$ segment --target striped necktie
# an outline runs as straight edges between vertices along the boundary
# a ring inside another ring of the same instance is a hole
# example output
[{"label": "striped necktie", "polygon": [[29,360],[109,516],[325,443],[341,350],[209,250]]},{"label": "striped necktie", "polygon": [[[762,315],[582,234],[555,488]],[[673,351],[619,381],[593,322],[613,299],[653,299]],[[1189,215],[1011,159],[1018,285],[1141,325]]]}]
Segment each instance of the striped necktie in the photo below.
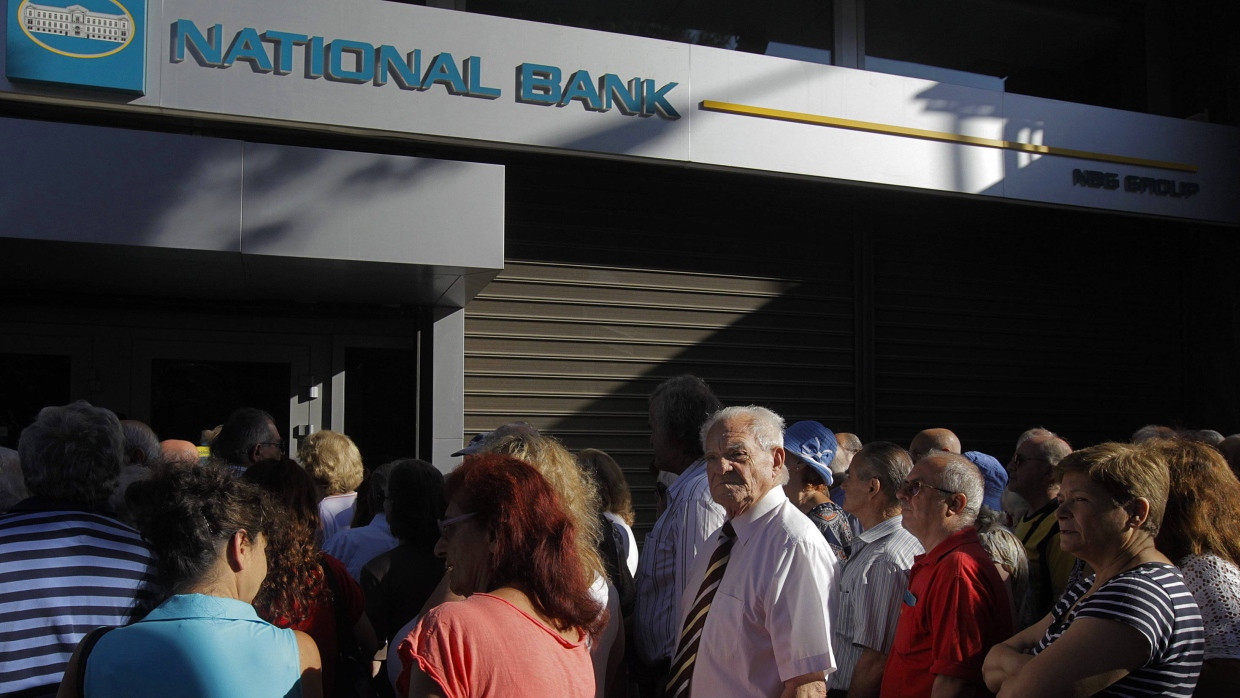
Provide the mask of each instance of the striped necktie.
[{"label": "striped necktie", "polygon": [[730,520],[723,525],[722,531],[724,538],[712,555],[705,576],[685,621],[679,640],[676,654],[672,661],[670,677],[665,698],[684,698],[688,696],[702,631],[714,596],[724,575],[736,535]]}]

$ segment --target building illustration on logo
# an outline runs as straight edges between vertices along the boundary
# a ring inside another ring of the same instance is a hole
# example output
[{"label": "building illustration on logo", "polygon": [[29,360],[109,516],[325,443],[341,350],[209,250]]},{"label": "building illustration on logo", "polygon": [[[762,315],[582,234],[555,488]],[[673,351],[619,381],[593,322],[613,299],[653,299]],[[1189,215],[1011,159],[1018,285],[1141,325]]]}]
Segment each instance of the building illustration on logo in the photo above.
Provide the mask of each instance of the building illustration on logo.
[{"label": "building illustration on logo", "polygon": [[27,31],[34,33],[49,34],[106,41],[123,44],[128,40],[132,33],[130,18],[124,14],[108,14],[92,11],[80,5],[72,5],[64,7],[26,3],[23,5],[22,20]]},{"label": "building illustration on logo", "polygon": [[147,48],[147,0],[9,0],[6,9],[7,20],[4,73],[10,80],[108,90],[140,95],[145,93]]}]

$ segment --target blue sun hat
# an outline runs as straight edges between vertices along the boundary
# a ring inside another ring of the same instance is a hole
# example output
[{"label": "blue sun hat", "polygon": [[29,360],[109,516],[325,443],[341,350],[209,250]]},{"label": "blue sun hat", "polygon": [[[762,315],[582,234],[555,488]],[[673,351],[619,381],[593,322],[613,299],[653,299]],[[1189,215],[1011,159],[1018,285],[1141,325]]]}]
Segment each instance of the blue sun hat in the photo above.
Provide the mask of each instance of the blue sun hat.
[{"label": "blue sun hat", "polygon": [[833,478],[829,467],[838,449],[836,437],[832,431],[816,421],[799,421],[786,428],[784,435],[784,447],[787,452],[795,455],[812,467],[819,475],[828,487],[832,486]]},{"label": "blue sun hat", "polygon": [[999,511],[1001,507],[1001,495],[1008,481],[1008,473],[1001,463],[995,458],[985,453],[970,450],[962,455],[975,464],[983,476],[985,481],[983,504],[994,511]]}]

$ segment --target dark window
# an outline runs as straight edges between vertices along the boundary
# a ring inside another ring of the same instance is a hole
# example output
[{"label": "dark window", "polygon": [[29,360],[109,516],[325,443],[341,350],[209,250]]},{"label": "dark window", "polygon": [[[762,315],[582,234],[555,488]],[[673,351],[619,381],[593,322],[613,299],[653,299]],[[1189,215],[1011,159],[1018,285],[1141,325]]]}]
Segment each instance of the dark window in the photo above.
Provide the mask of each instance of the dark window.
[{"label": "dark window", "polygon": [[232,411],[240,407],[257,407],[271,414],[283,438],[290,441],[288,417],[292,368],[286,363],[263,363],[167,359],[154,359],[151,368],[151,426],[161,439],[183,439],[199,444],[202,431],[220,425]]},{"label": "dark window", "polygon": [[416,355],[413,350],[399,349],[350,347],[345,350],[345,431],[357,445],[368,469],[397,458],[417,456],[417,388]]},{"label": "dark window", "polygon": [[0,446],[16,449],[21,430],[33,422],[39,410],[45,406],[67,404],[70,400],[70,377],[71,359],[67,356],[56,356],[0,353]]},{"label": "dark window", "polygon": [[1019,3],[1005,0],[956,0],[946,3],[928,3],[917,0],[882,0],[865,4],[865,46],[867,55],[991,76],[1006,79],[1006,92],[1137,111],[1145,110],[1145,13],[1143,4],[1110,0],[1039,0]]}]

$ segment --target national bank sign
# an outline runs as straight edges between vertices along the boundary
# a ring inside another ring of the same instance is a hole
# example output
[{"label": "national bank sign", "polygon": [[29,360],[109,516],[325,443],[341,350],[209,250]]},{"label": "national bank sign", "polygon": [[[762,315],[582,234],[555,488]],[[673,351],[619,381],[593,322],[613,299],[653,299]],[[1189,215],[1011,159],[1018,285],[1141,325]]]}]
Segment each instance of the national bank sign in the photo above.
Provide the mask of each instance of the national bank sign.
[{"label": "national bank sign", "polygon": [[[422,49],[404,50],[395,46],[267,29],[261,32],[248,26],[227,33],[222,24],[201,27],[191,20],[177,19],[171,26],[171,62],[180,63],[191,60],[203,68],[228,69],[242,64],[254,73],[279,76],[299,75],[290,79],[316,79],[421,92],[439,88],[452,95],[492,100],[507,96],[521,104],[566,107],[575,104],[590,112],[606,112],[614,109],[625,115],[652,116],[673,120],[681,117],[667,98],[678,82],[661,83],[645,76],[592,75],[588,70],[529,62],[513,66],[490,67],[478,56],[458,57],[449,52],[424,53]],[[515,75],[511,87],[498,83],[499,75]]]},{"label": "national bank sign", "polygon": [[11,79],[95,88],[140,94],[145,94],[145,76],[146,0],[9,0],[6,45],[6,74]]}]

